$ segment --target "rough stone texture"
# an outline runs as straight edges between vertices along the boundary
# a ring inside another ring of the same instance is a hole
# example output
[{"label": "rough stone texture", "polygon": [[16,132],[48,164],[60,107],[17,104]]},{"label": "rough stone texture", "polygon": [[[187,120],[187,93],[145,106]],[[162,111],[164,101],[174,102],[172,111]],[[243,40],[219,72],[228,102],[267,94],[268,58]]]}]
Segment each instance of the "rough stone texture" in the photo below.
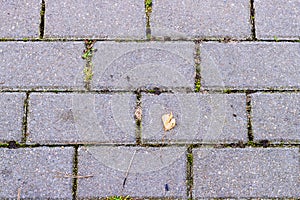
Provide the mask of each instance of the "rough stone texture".
[{"label": "rough stone texture", "polygon": [[0,38],[37,38],[39,35],[40,13],[41,1],[28,0],[26,1],[18,1],[2,0],[0,3],[1,12],[0,13]]},{"label": "rough stone texture", "polygon": [[54,148],[42,147],[40,148],[31,148],[11,149],[1,148],[0,151],[1,160],[0,167],[0,198],[3,199],[7,198],[12,199],[17,199],[18,189],[20,189],[20,198],[41,199],[55,198],[66,199],[72,199],[72,178],[57,177],[66,174],[72,175],[73,157],[74,149],[69,147],[61,148]]},{"label": "rough stone texture", "polygon": [[28,128],[28,143],[70,143],[74,142],[101,143],[114,143],[118,142],[127,143],[135,143],[135,130],[134,109],[136,97],[132,94],[68,94],[64,93],[59,94],[47,93],[34,93],[30,96],[29,105]]},{"label": "rough stone texture", "polygon": [[82,42],[40,42],[2,42],[0,45],[0,88],[16,89],[39,88],[65,89],[76,88],[84,88],[83,77],[83,68],[85,64],[84,60],[81,57],[82,52],[85,47]]},{"label": "rough stone texture", "polygon": [[[78,175],[93,175],[93,178],[79,179],[78,186],[78,198],[117,196],[144,197],[155,197],[160,198],[164,197],[183,198],[185,199],[187,191],[186,186],[186,149],[179,147],[162,148],[124,147],[90,147],[86,149],[82,148],[79,149],[78,168]],[[124,186],[124,180],[129,167],[128,175]]]},{"label": "rough stone texture", "polygon": [[95,67],[92,85],[93,89],[129,90],[135,90],[138,88],[143,88],[150,89],[156,87],[163,89],[178,89],[187,88],[191,91],[194,87],[194,79],[195,73],[193,53],[194,53],[194,43],[190,42],[157,42],[135,43],[98,42],[94,45],[97,50],[93,58],[93,62]]},{"label": "rough stone texture", "polygon": [[[142,139],[143,143],[197,143],[202,142],[206,143],[217,142],[228,142],[247,141],[247,128],[246,105],[246,98],[244,94],[162,94],[158,95],[146,94],[142,94],[143,119],[142,120]],[[172,112],[176,121],[176,124],[175,128],[167,132],[164,131],[161,116],[165,114],[169,113]]]},{"label": "rough stone texture", "polygon": [[270,148],[266,149],[260,148],[247,148],[245,149],[197,149],[193,150],[194,156],[194,186],[193,197],[198,198],[247,198],[251,197],[254,198],[258,197],[269,198],[300,198],[300,177],[299,148]]},{"label": "rough stone texture", "polygon": [[259,140],[284,141],[300,141],[300,94],[284,93],[276,94],[272,93],[270,94],[258,93],[252,95],[252,126],[254,137],[254,139]]},{"label": "rough stone texture", "polygon": [[274,43],[260,42],[254,43],[250,42],[236,43],[219,43],[209,42],[201,44],[200,50],[201,58],[201,68],[202,86],[205,88],[215,88],[220,89],[224,88],[243,89],[272,89],[277,88],[281,89],[300,88],[300,70],[299,66],[300,60],[300,43]]},{"label": "rough stone texture", "polygon": [[95,38],[145,38],[145,14],[144,1],[129,0],[125,2],[121,0],[91,0],[87,2],[85,1],[69,1],[47,0],[46,5],[45,19],[46,23],[45,28],[45,36],[48,37]]},{"label": "rough stone texture", "polygon": [[171,1],[159,0],[153,0],[151,19],[151,26],[152,36],[165,36],[173,38],[180,37],[186,38],[209,37],[217,37],[248,38],[251,36],[250,9],[250,5],[248,0],[207,0],[203,1],[185,0],[175,0]]},{"label": "rough stone texture", "polygon": [[22,137],[22,129],[23,113],[24,115],[23,109],[25,97],[25,93],[0,93],[0,103],[1,101],[0,108],[0,141],[8,141],[12,140],[20,142]]},{"label": "rough stone texture", "polygon": [[275,36],[279,39],[286,39],[284,38],[293,39],[300,39],[300,0],[289,0],[285,1],[277,0],[254,0],[255,16],[255,22],[256,34],[257,38],[262,39],[274,39]]}]

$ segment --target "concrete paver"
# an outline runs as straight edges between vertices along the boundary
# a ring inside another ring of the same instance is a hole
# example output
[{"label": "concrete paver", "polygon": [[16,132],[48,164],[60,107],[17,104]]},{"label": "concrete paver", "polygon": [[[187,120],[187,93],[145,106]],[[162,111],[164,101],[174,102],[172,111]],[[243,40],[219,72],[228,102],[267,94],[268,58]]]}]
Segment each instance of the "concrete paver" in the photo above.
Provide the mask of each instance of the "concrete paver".
[{"label": "concrete paver", "polygon": [[[117,196],[118,195],[134,197],[155,197],[160,198],[165,197],[182,198],[186,198],[187,191],[186,186],[186,157],[185,148],[178,147],[162,148],[124,147],[88,147],[88,148],[79,148],[78,167],[78,171],[79,175],[93,175],[93,178],[80,179],[78,183],[78,198]],[[130,167],[126,181],[124,186],[124,181],[129,165]]]},{"label": "concrete paver", "polygon": [[115,143],[119,142],[126,143],[135,143],[135,126],[136,128],[134,117],[135,95],[131,94],[77,94],[63,93],[59,94],[49,93],[34,93],[30,95],[28,121],[28,132],[27,143],[39,143],[43,144],[84,142],[89,143]]},{"label": "concrete paver", "polygon": [[45,37],[58,38],[64,37],[73,38],[124,38],[122,39],[131,38],[140,39],[145,38],[146,34],[145,23],[146,22],[145,15],[144,1],[140,1],[130,0],[125,2],[121,0],[91,0],[87,2],[79,1],[69,1],[47,0],[46,3],[45,22],[46,20],[45,29]]},{"label": "concrete paver", "polygon": [[254,198],[260,197],[269,198],[284,198],[299,197],[300,193],[299,189],[300,185],[299,178],[300,171],[299,164],[299,148],[258,148],[234,149],[229,148],[225,149],[193,149],[194,157],[194,186],[193,197],[198,198],[245,198],[249,197]]},{"label": "concrete paver", "polygon": [[0,103],[1,101],[0,108],[0,141],[16,141],[20,142],[22,137],[22,127],[24,111],[23,108],[24,107],[25,93],[0,93]]},{"label": "concrete paver", "polygon": [[1,12],[0,15],[1,26],[0,27],[0,38],[20,38],[18,39],[27,38],[35,38],[39,37],[40,13],[41,1],[28,0],[26,1],[18,1],[2,0],[0,3]]},{"label": "concrete paver", "polygon": [[[143,110],[142,129],[142,139],[143,143],[195,143],[203,142],[204,143],[219,143],[228,142],[247,141],[247,128],[246,105],[246,96],[243,94],[162,94],[158,95],[148,94],[142,94],[142,106]],[[164,131],[161,117],[165,114],[169,113],[172,112],[176,121],[176,125],[175,128],[167,132]]]},{"label": "concrete paver", "polygon": [[251,37],[250,8],[249,0],[227,0],[223,1],[213,0],[198,1],[188,0],[175,0],[171,1],[157,0],[152,0],[153,3],[151,17],[151,28],[152,36],[158,37],[161,36],[165,36],[173,38],[195,38],[199,37],[218,38],[230,37],[239,39]]},{"label": "concrete paver", "polygon": [[83,42],[0,42],[0,83],[1,81],[0,88],[7,89],[35,89],[39,88],[46,89],[69,89],[84,88],[83,77],[84,75],[82,71],[85,63],[81,56],[84,46]]},{"label": "concrete paver", "polygon": [[93,89],[129,90],[135,91],[137,88],[150,89],[157,87],[164,89],[185,89],[193,90],[194,86],[195,67],[194,66],[194,42],[156,42],[134,43],[98,42],[93,46],[97,50],[93,58],[93,63],[95,67],[92,85]]},{"label": "concrete paver", "polygon": [[300,1],[296,0],[281,1],[279,0],[254,0],[255,16],[255,20],[256,34],[257,38],[262,39],[272,39],[276,38],[281,39],[299,39],[300,33],[300,11],[299,9],[300,5]]},{"label": "concrete paver", "polygon": [[257,93],[251,95],[252,99],[252,127],[255,141],[256,140],[285,141],[300,141],[300,124],[299,120],[300,116],[300,94],[282,93],[273,94],[271,93]]},{"label": "concrete paver", "polygon": [[248,42],[238,43],[234,42],[230,43],[222,43],[208,42],[201,44],[200,48],[201,64],[201,70],[202,84],[203,88],[210,88],[222,89],[226,88],[241,89],[283,89],[300,88],[300,70],[299,66],[300,60],[300,43],[276,43],[258,42],[254,43]]},{"label": "concrete paver", "polygon": [[44,199],[53,198],[68,199],[72,198],[72,178],[57,177],[67,174],[72,176],[73,159],[74,149],[69,147],[59,148],[40,147],[38,148],[29,148],[11,149],[1,148],[0,151],[1,160],[0,167],[0,198],[3,199],[9,198],[10,199],[17,199],[18,191],[20,189],[20,198],[33,199]]}]

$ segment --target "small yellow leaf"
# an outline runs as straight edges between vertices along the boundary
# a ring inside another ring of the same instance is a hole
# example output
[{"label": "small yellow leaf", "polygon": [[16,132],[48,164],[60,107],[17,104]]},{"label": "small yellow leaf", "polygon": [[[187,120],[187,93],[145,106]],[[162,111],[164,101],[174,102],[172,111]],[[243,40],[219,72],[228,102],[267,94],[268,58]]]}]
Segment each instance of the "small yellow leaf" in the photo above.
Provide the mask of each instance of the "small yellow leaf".
[{"label": "small yellow leaf", "polygon": [[173,117],[172,111],[170,114],[164,114],[162,117],[163,124],[164,126],[164,130],[167,131],[168,131],[175,127],[176,123],[175,119]]}]

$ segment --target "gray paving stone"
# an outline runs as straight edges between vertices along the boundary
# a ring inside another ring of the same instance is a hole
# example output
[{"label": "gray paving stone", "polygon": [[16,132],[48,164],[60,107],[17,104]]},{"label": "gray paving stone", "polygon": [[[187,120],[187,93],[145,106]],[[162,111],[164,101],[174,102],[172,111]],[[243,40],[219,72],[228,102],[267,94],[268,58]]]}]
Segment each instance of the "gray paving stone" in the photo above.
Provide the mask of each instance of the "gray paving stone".
[{"label": "gray paving stone", "polygon": [[190,0],[175,0],[171,1],[153,0],[151,19],[151,28],[152,36],[167,36],[173,38],[192,38],[203,37],[218,38],[222,37],[243,38],[249,38],[251,35],[250,12],[249,1],[245,0],[226,0],[222,1],[216,0],[194,1]]},{"label": "gray paving stone", "polygon": [[[143,198],[150,197],[155,197],[159,198],[168,197],[185,199],[187,191],[186,186],[186,149],[181,147],[159,148],[127,147],[110,147],[90,147],[86,149],[82,148],[79,149],[78,168],[78,175],[93,175],[93,178],[80,179],[78,183],[78,198],[115,196],[118,195]],[[127,178],[124,187],[123,186],[125,177],[129,166],[130,166]]]},{"label": "gray paving stone", "polygon": [[39,37],[40,12],[41,5],[41,1],[28,0],[24,2],[24,1],[17,0],[19,1],[2,0],[0,3],[1,12],[0,15],[1,26],[0,24],[0,38],[35,38]]},{"label": "gray paving stone", "polygon": [[194,157],[194,185],[193,198],[200,198],[263,198],[300,198],[300,177],[299,148],[257,148],[235,149],[228,148],[226,149],[193,149]]},{"label": "gray paving stone", "polygon": [[0,198],[3,199],[9,198],[10,199],[17,199],[18,189],[20,189],[20,198],[33,199],[72,199],[72,178],[65,178],[60,176],[67,174],[71,176],[72,172],[74,149],[69,147],[61,148],[55,148],[41,147],[39,148],[31,148],[11,149],[1,148],[0,151],[1,160],[0,167],[0,185],[1,183],[0,192]]},{"label": "gray paving stone", "polygon": [[27,88],[58,89],[83,88],[84,86],[83,70],[85,63],[81,56],[84,48],[84,44],[80,42],[2,42],[0,45],[0,88],[9,89],[29,89]]},{"label": "gray paving stone", "polygon": [[262,39],[274,39],[275,36],[279,39],[286,39],[284,38],[293,39],[300,39],[300,1],[296,0],[283,1],[277,0],[254,0],[255,16],[255,20],[256,34],[257,38]]},{"label": "gray paving stone", "polygon": [[136,97],[132,94],[78,94],[62,93],[58,94],[50,93],[34,93],[30,96],[29,105],[28,128],[28,143],[40,143],[44,144],[53,143],[70,143],[75,142],[98,143],[116,143],[120,142],[125,143],[135,143],[135,128],[134,109]]},{"label": "gray paving stone", "polygon": [[300,88],[300,70],[299,66],[300,60],[300,43],[275,43],[260,42],[254,43],[250,42],[236,43],[219,43],[209,42],[201,44],[200,50],[201,52],[201,68],[202,86],[209,89],[214,88],[220,89],[224,88],[243,89],[281,89]]},{"label": "gray paving stone", "polygon": [[0,93],[0,114],[1,112],[0,119],[0,141],[11,141],[11,140],[20,142],[22,137],[22,124],[24,112],[23,109],[25,97],[25,93]]},{"label": "gray paving stone", "polygon": [[[197,143],[202,142],[206,143],[247,141],[247,128],[246,105],[246,98],[244,94],[190,94],[162,94],[158,95],[146,94],[142,94],[142,106],[143,110],[142,129],[142,143]],[[176,125],[175,128],[167,132],[164,131],[161,116],[165,114],[169,113],[172,112],[176,121]]]},{"label": "gray paving stone", "polygon": [[45,28],[45,36],[55,38],[59,37],[76,38],[134,38],[138,39],[145,38],[146,33],[145,32],[145,14],[144,1],[140,1],[130,0],[125,2],[121,0],[91,0],[87,2],[68,0],[70,1],[47,0],[46,5],[45,19],[46,23]]},{"label": "gray paving stone", "polygon": [[193,91],[194,85],[194,79],[195,73],[193,53],[194,53],[194,42],[153,42],[135,43],[98,42],[94,45],[97,50],[93,58],[93,62],[95,67],[92,85],[93,89],[129,90],[135,90],[138,88],[150,89],[156,87],[164,89],[178,89],[187,88]]},{"label": "gray paving stone", "polygon": [[296,141],[300,142],[300,94],[293,94],[289,93],[275,94],[258,93],[252,95],[252,127],[255,141],[256,140],[285,141]]}]

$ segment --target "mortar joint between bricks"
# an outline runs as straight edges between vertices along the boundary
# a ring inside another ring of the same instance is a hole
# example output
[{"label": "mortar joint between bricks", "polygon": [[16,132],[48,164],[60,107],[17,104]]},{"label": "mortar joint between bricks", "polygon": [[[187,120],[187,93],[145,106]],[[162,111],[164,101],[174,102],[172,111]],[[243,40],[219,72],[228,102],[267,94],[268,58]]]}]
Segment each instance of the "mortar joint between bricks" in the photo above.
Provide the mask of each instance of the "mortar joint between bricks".
[{"label": "mortar joint between bricks", "polygon": [[200,42],[196,41],[195,44],[194,59],[195,65],[194,63],[195,67],[195,92],[200,92],[201,86],[201,68],[200,64],[201,60],[200,55]]},{"label": "mortar joint between bricks", "polygon": [[252,126],[252,105],[251,92],[246,92],[246,105],[247,121],[248,138],[248,143],[253,143],[254,139],[253,131]]},{"label": "mortar joint between bricks", "polygon": [[256,41],[257,40],[256,35],[255,19],[255,11],[254,0],[250,0],[250,16],[251,28],[252,40]]},{"label": "mortar joint between bricks", "polygon": [[72,199],[75,200],[77,199],[78,182],[78,177],[77,179],[78,173],[78,151],[79,145],[75,145],[74,148],[73,166],[73,178],[74,176],[72,183],[73,181],[72,194]]},{"label": "mortar joint between bricks", "polygon": [[152,0],[145,0],[144,3],[145,3],[145,7],[146,21],[146,37],[148,40],[151,39],[151,26],[150,22],[152,10]]},{"label": "mortar joint between bricks", "polygon": [[187,187],[187,195],[188,199],[193,199],[192,195],[193,183],[193,155],[192,148],[193,150],[193,145],[189,145],[187,149],[187,164],[186,179],[187,183],[186,181]]},{"label": "mortar joint between bricks", "polygon": [[82,57],[86,62],[83,70],[84,76],[85,89],[89,91],[91,88],[91,83],[93,75],[93,69],[94,67],[92,61],[93,56],[96,51],[93,47],[96,41],[97,40],[92,40],[86,39],[84,43],[85,43],[85,49],[84,49]]},{"label": "mortar joint between bricks", "polygon": [[140,90],[136,90],[138,91],[135,91],[136,97],[136,103],[135,108],[134,117],[136,121],[136,143],[137,145],[141,145],[141,139],[142,135],[141,131],[142,127],[142,99],[141,101],[142,95]]},{"label": "mortar joint between bricks", "polygon": [[21,143],[26,143],[28,134],[28,118],[29,108],[29,104],[30,92],[26,92],[26,95],[24,101],[23,108],[23,112],[22,129],[22,134]]},{"label": "mortar joint between bricks", "polygon": [[40,15],[40,19],[39,34],[39,39],[43,39],[44,35],[45,21],[45,10],[46,12],[45,5],[45,0],[42,0],[41,5]]}]

